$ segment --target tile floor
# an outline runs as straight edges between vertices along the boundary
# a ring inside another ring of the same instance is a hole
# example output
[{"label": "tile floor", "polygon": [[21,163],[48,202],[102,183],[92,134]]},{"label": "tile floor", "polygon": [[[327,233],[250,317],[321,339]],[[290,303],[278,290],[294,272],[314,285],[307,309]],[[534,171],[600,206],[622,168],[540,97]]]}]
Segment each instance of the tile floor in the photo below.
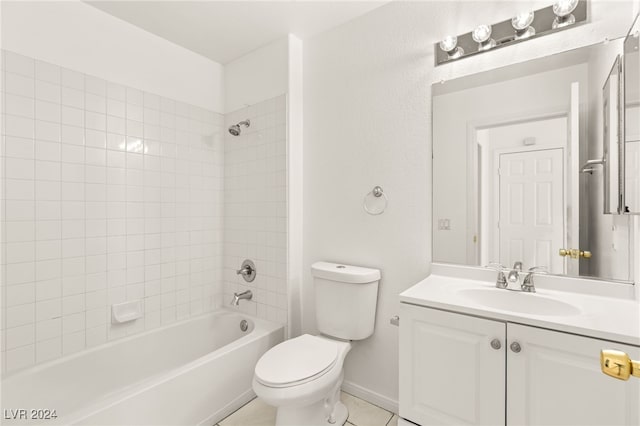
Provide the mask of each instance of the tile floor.
[{"label": "tile floor", "polygon": [[[397,415],[342,391],[342,401],[347,407],[349,411],[349,416],[346,424],[356,426],[397,426],[398,419]],[[221,421],[216,426],[273,426],[275,423],[276,409],[256,398],[245,405]]]}]

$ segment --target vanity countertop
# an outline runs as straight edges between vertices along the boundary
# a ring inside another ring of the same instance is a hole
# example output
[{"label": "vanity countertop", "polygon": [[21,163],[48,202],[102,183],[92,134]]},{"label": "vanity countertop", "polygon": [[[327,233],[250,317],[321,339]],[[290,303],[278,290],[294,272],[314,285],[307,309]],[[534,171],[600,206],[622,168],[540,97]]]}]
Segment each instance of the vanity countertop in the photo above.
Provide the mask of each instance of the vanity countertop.
[{"label": "vanity countertop", "polygon": [[[640,346],[640,303],[633,298],[611,297],[568,291],[560,291],[548,288],[537,288],[536,293],[513,292],[503,289],[496,289],[495,282],[433,274],[400,294],[401,302],[509,322],[539,327],[633,345]],[[481,294],[487,300],[493,297],[505,299],[506,293],[510,293],[507,298],[507,304],[512,299],[525,308],[527,312],[503,309],[487,306],[466,295],[474,293]],[[571,305],[572,310],[561,315],[537,314],[535,307],[531,307],[526,298],[538,298],[536,305],[544,306],[547,301],[551,305],[557,302],[562,306]]]}]

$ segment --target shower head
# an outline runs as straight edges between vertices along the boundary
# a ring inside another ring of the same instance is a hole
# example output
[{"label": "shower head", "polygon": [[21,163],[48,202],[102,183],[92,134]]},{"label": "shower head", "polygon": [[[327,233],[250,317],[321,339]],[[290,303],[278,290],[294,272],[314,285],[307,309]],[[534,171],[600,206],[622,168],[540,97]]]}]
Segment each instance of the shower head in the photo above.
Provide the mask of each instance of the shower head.
[{"label": "shower head", "polygon": [[241,133],[241,127],[246,127],[246,128],[250,127],[250,120],[248,119],[243,121],[242,121],[234,125],[230,126],[228,130],[231,135],[235,136],[239,136]]}]

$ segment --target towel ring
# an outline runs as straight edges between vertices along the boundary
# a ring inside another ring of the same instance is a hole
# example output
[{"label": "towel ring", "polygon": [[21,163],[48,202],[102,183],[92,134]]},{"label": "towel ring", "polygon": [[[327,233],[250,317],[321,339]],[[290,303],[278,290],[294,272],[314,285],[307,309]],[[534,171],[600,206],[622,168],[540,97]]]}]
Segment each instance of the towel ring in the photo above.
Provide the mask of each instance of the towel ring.
[{"label": "towel ring", "polygon": [[[365,195],[364,200],[363,207],[366,213],[373,215],[378,215],[382,214],[385,210],[388,203],[388,199],[382,188],[379,186],[375,186],[369,193]],[[382,206],[377,207],[374,205],[370,205],[373,200],[374,203],[377,199],[382,201]]]}]

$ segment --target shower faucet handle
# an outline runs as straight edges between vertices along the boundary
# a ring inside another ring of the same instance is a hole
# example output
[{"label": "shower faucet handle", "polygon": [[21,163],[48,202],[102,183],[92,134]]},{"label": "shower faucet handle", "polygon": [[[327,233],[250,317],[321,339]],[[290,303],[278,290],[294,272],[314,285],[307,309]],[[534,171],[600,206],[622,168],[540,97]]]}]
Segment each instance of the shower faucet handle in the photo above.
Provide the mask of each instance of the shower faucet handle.
[{"label": "shower faucet handle", "polygon": [[253,271],[253,270],[250,265],[246,265],[242,267],[243,268],[238,270],[235,272],[239,275],[250,275]]},{"label": "shower faucet handle", "polygon": [[255,278],[257,273],[255,265],[251,260],[245,259],[242,264],[240,269],[236,271],[236,275],[241,275],[246,282],[252,282]]}]

